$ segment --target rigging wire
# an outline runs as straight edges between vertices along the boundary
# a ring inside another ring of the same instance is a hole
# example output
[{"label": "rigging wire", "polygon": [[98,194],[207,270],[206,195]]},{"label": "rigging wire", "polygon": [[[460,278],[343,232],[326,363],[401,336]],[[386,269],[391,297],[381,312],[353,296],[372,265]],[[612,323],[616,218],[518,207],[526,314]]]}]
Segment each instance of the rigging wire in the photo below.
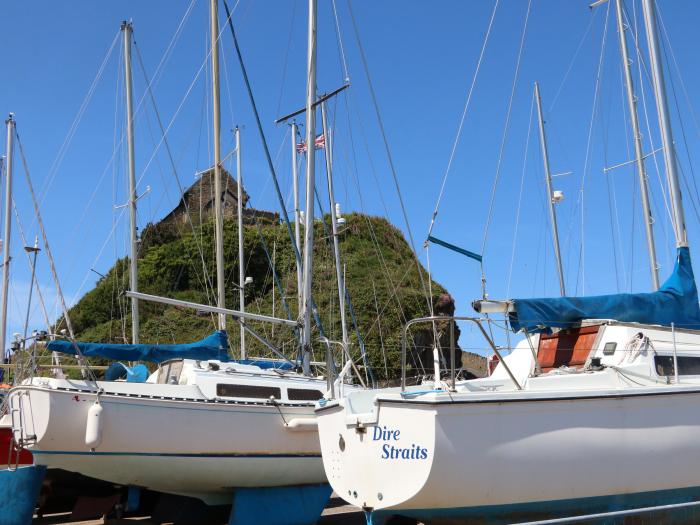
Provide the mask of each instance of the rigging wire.
[{"label": "rigging wire", "polygon": [[134,35],[133,42],[138,62],[142,74],[146,82],[146,90],[150,100],[162,137],[165,149],[178,189],[178,191],[185,209],[185,215],[193,234],[193,238],[201,261],[204,275],[205,292],[208,300],[211,300],[214,296],[214,285],[211,277],[208,273],[204,255],[204,251],[201,238],[198,237],[191,215],[188,203],[184,197],[185,191],[176,166],[172,151],[164,132],[163,123],[155,99],[151,86],[151,82],[146,71],[140,49]]},{"label": "rigging wire", "polygon": [[[47,332],[51,334],[51,324],[43,293],[38,279],[35,279],[34,283],[39,301],[43,317],[46,324]],[[21,220],[15,199],[13,197],[12,202],[12,207],[22,242],[24,246],[29,246]],[[26,252],[29,264],[31,269],[33,264],[31,256],[29,252]]]},{"label": "rigging wire", "polygon": [[[497,186],[500,178],[503,157],[505,148],[507,141],[510,124],[513,103],[517,85],[525,41],[532,4],[532,0],[529,0],[528,3],[520,41],[516,64],[511,89],[503,132],[497,162],[495,175],[490,197],[486,224],[484,230],[481,251],[482,258],[484,256],[487,243],[490,225],[492,221]],[[484,273],[484,268],[482,262],[482,277]]]},{"label": "rigging wire", "polygon": [[360,41],[358,26],[352,9],[351,0],[348,0],[347,3],[357,44],[364,70],[378,123],[394,184],[397,194],[403,216],[416,266],[421,285],[431,316],[433,315],[433,303],[428,291],[420,262],[416,251],[414,239],[400,187],[388,140],[379,108],[378,102],[369,71],[368,65],[361,40]]},{"label": "rigging wire", "polygon": [[[121,30],[118,30],[86,94],[72,123],[55,159],[49,169],[47,179],[39,202],[42,204],[47,195],[73,139],[98,85],[114,48],[118,42]],[[191,0],[171,40],[156,69],[154,80],[160,76],[159,74],[166,63],[180,37],[183,28],[190,15],[196,0]],[[137,105],[135,113],[138,114],[140,108],[143,101],[143,96]]]},{"label": "rigging wire", "polygon": [[[684,123],[680,109],[676,88],[673,76],[669,73],[669,79],[675,107],[680,127],[687,158],[688,165],[690,170],[690,179],[693,184],[692,189],[689,183],[685,172],[682,167],[680,171],[688,192],[687,192],[697,220],[700,222],[700,215],[698,208],[700,199],[693,164],[688,145],[687,137]],[[666,64],[670,63],[668,59],[668,52],[670,52],[673,59],[682,88],[685,93],[685,86],[677,63],[675,57],[669,36],[659,12],[659,18],[666,43],[662,42],[662,46]],[[674,154],[680,167],[680,163],[679,152],[674,147]],[[694,119],[694,114],[692,110],[692,106],[688,100],[691,112]],[[692,190],[695,191],[694,195]]]},{"label": "rigging wire", "polygon": [[[241,51],[234,27],[231,18],[233,11],[229,10],[228,3],[224,0],[224,7],[228,16],[227,21],[228,25],[233,41],[236,53],[241,69],[244,81],[256,122],[257,127],[262,143],[268,167],[270,171],[281,211],[293,249],[297,264],[301,264],[301,254],[297,245],[295,235],[291,225],[278,179],[265,134],[262,125],[250,82],[243,60]],[[322,336],[323,334],[323,326],[314,306],[312,309],[315,321]]]},{"label": "rigging wire", "polygon": [[569,75],[572,70],[578,56],[592,28],[598,12],[600,10],[593,9],[588,25],[578,44],[573,56],[558,88],[550,104],[549,111],[551,113],[558,100],[559,97],[568,79]]},{"label": "rigging wire", "polygon": [[276,115],[280,115],[282,101],[287,74],[289,56],[292,43],[292,38],[294,34],[294,25],[297,8],[297,0],[292,0],[292,13],[290,19],[290,26],[284,58],[282,73],[282,77],[280,83],[280,87],[277,105],[275,113]]},{"label": "rigging wire", "polygon": [[383,330],[382,332],[381,320],[378,303],[377,296],[376,287],[374,279],[371,279],[372,285],[376,317],[378,325],[378,331],[380,339],[380,343],[384,366],[385,372],[385,377],[387,381],[389,380],[388,363],[386,349],[384,345]]},{"label": "rigging wire", "polygon": [[[362,191],[362,186],[359,181],[357,166],[357,153],[350,115],[354,113],[360,121],[360,129],[366,154],[370,165],[370,171],[377,186],[377,193],[384,208],[387,218],[389,214],[383,196],[382,187],[379,183],[369,147],[368,140],[361,121],[360,111],[351,111],[350,104],[355,105],[351,90],[347,90],[347,95],[344,99],[345,104],[349,138],[354,168],[349,170],[353,177],[358,194],[361,211],[368,228],[372,242],[372,246],[381,266],[382,271],[389,286],[391,292],[381,309],[382,316],[392,301],[396,301],[401,321],[405,324],[408,319],[398,292],[401,286],[408,276],[413,265],[411,261],[398,283],[394,282],[388,269],[388,265],[381,249],[377,234],[365,207]],[[365,335],[369,336],[378,322],[378,318],[365,330]],[[422,364],[416,362],[415,354],[411,352],[411,358],[416,366],[422,368]]]},{"label": "rigging wire", "polygon": [[[603,170],[608,199],[608,216],[610,223],[610,232],[612,244],[612,251],[615,274],[616,293],[620,293],[620,273],[619,268],[618,253],[621,243],[618,243],[619,224],[615,194],[612,177],[610,173]],[[605,109],[601,108],[601,115],[598,121],[600,125],[600,130],[602,138],[603,160],[603,167],[609,166],[608,147],[608,133],[610,121],[609,115],[602,114]],[[622,111],[622,116],[626,123],[626,116],[623,104]],[[612,97],[609,97],[608,104],[611,103]],[[622,87],[624,95],[624,83]],[[623,278],[623,283],[627,280]],[[624,261],[622,265],[624,269]]]},{"label": "rigging wire", "polygon": [[[178,42],[185,24],[190,15],[193,6],[196,0],[191,1],[185,13],[181,19],[177,29],[163,55],[159,63],[153,78],[151,87],[155,86],[177,42]],[[116,155],[123,142],[124,134],[122,133],[118,144],[115,136],[112,154],[99,178],[102,181],[107,171],[112,167],[114,175],[116,168]],[[77,231],[87,215],[87,211],[98,192],[101,182],[99,182],[90,198],[82,217],[74,230],[74,235],[70,236],[76,239],[81,237],[77,235]],[[145,96],[145,93],[139,101],[135,110],[135,116],[139,114],[141,106]],[[86,273],[79,292],[85,284],[92,272],[89,268]],[[76,257],[70,265],[72,269],[79,258],[80,250],[76,250]],[[116,229],[117,224],[113,223],[111,231],[106,241],[108,242]],[[115,102],[115,135],[116,133],[117,105]],[[116,244],[115,246],[115,261],[117,257]],[[76,127],[80,119],[76,116]],[[119,46],[120,57],[122,51],[121,46]],[[120,219],[124,211],[123,209],[119,216]],[[121,77],[121,70],[118,73],[120,79]],[[118,31],[115,41],[119,35]],[[116,190],[115,186],[112,190]],[[56,166],[56,171],[59,169]]]},{"label": "rigging wire", "polygon": [[332,8],[334,17],[336,37],[339,48],[342,64],[344,75],[344,83],[350,83],[350,77],[349,73],[344,49],[336,5],[336,1],[332,0]]},{"label": "rigging wire", "polygon": [[[357,165],[357,150],[350,116],[354,114],[360,119],[360,111],[351,111],[351,103],[354,108],[354,99],[352,95],[352,90],[347,90],[347,95],[344,99],[348,129],[348,134],[353,162],[349,170],[355,182],[355,187],[357,191],[363,218],[366,222],[371,239],[373,248],[391,292],[382,307],[381,314],[382,316],[391,302],[396,301],[401,321],[405,324],[408,320],[403,306],[398,295],[398,289],[408,276],[410,270],[413,266],[411,261],[397,286],[391,277],[386,260],[382,251],[375,231],[370,218],[366,211],[362,190],[362,186],[359,181]],[[377,192],[384,207],[387,218],[388,211],[384,202],[382,188],[377,179],[366,135],[360,120],[360,129],[363,137],[363,142],[370,166],[370,170],[377,185]],[[378,322],[378,317],[365,331],[365,336],[369,336]],[[349,163],[350,158],[345,150],[343,151]],[[415,357],[412,352],[411,357],[415,362]]]},{"label": "rigging wire", "polygon": [[76,133],[79,125],[86,111],[100,81],[114,49],[118,41],[121,31],[117,31],[112,41],[84,98],[63,142],[60,147],[56,157],[49,169],[46,181],[39,203],[42,204],[44,200],[49,193],[50,187],[67,152],[70,144]]},{"label": "rigging wire", "polygon": [[[633,2],[633,25],[630,21],[630,18],[626,10],[622,10],[627,19],[627,25],[635,28],[632,34],[637,58],[637,70],[642,106],[644,114],[647,136],[649,140],[649,145],[652,152],[656,151],[648,111],[646,100],[646,92],[644,86],[644,77],[643,73],[645,73],[650,81],[648,69],[645,64],[642,52],[639,46],[638,21],[637,17],[636,4]],[[656,154],[651,154],[654,164],[658,187],[662,196],[663,209],[659,206],[654,192],[651,192],[652,203],[654,206],[655,216],[662,217],[664,209],[669,220],[662,222],[662,231],[664,238],[664,246],[670,246],[668,228],[669,222],[673,221],[669,202],[662,177],[658,160]],[[670,254],[668,250],[664,250],[667,262],[670,262],[669,256]]]},{"label": "rigging wire", "polygon": [[30,194],[35,214],[35,218],[42,236],[43,241],[46,254],[54,281],[58,297],[59,297],[64,320],[65,320],[69,335],[79,361],[83,367],[83,371],[92,382],[97,383],[95,375],[83,357],[81,352],[75,340],[75,336],[67,307],[58,276],[41,215],[40,210],[40,206],[35,194],[22,143],[17,126],[15,125],[14,130],[27,184]]},{"label": "rigging wire", "polygon": [[445,187],[461,137],[468,110],[480,71],[499,4],[499,0],[496,0],[491,15],[484,38],[481,49],[468,91],[465,103],[456,134],[448,160],[447,166],[443,176],[441,185],[437,200],[428,229],[428,236],[431,236],[435,222],[444,193]]},{"label": "rigging wire", "polygon": [[[192,81],[188,87],[177,108],[173,116],[170,120],[164,131],[161,139],[154,149],[152,153],[141,172],[137,180],[137,186],[141,183],[146,173],[154,159],[178,116],[201,74],[208,64],[212,49],[209,49],[204,60],[198,69]],[[226,23],[229,23],[241,0],[237,0],[232,10],[227,12],[227,18],[224,22],[222,27],[218,32],[216,42],[218,43],[225,28]]]},{"label": "rigging wire", "polygon": [[[641,193],[638,177],[633,176],[631,181],[632,183],[631,202],[630,200],[631,218],[630,253],[629,292],[632,293],[634,283],[635,249],[635,229],[637,213],[637,209],[638,189]],[[625,102],[626,97],[624,65],[620,62],[621,93],[620,91],[623,118],[625,143],[627,158],[631,159],[633,155],[632,151],[633,147],[631,141],[632,135],[630,127],[632,117]],[[640,214],[641,224],[644,224],[647,219],[644,214]],[[618,223],[618,236],[621,244],[622,234]],[[645,167],[644,171],[645,179],[647,179],[647,172]],[[651,216],[653,225],[653,214]],[[629,117],[624,116],[629,113]],[[644,163],[644,158],[641,162]]]},{"label": "rigging wire", "polygon": [[[168,133],[173,125],[195,85],[198,79],[208,62],[209,57],[211,53],[211,48],[207,54],[203,62],[200,66],[179,104],[173,116],[164,131],[160,141],[154,149],[148,161],[142,171],[137,181],[137,187],[142,180],[150,165],[167,136]],[[119,221],[125,213],[125,209],[122,209],[117,220],[113,226],[104,244],[103,244],[93,265],[95,264],[101,255],[107,243],[113,234]],[[79,294],[85,284],[91,272],[88,271],[78,291]],[[235,11],[241,0],[237,0],[232,11],[229,14],[227,22]],[[222,29],[218,35],[217,39],[221,38]],[[146,95],[145,93],[140,100],[143,101]]]},{"label": "rigging wire", "polygon": [[[624,65],[620,62],[620,90],[622,114],[622,119],[624,131],[626,158],[629,159],[633,158],[632,147],[630,142],[630,138],[632,134],[629,126],[631,122],[631,114],[627,108]],[[636,210],[638,183],[638,178],[633,176],[631,178],[632,188],[630,205],[631,213],[630,244],[629,254],[630,252],[629,292],[631,293],[633,288],[634,270]],[[615,202],[615,211],[617,219],[617,231],[619,246],[622,246],[622,236],[617,205],[617,197],[613,191],[613,195]],[[623,268],[627,268],[624,262],[624,252],[622,253],[623,263]],[[634,174],[635,169],[630,164],[630,170]]]},{"label": "rigging wire", "polygon": [[535,99],[535,94],[533,89],[526,139],[524,151],[523,166],[522,165],[520,187],[516,215],[512,246],[511,257],[506,290],[506,297],[510,297],[510,291],[512,275],[514,266],[516,247],[516,241],[518,236],[521,207],[524,187],[524,182],[527,169],[527,164],[530,140],[531,136]]},{"label": "rigging wire", "polygon": [[597,70],[592,108],[587,140],[584,164],[579,192],[579,196],[577,204],[580,209],[580,233],[579,260],[575,290],[578,291],[579,281],[581,285],[581,293],[585,296],[585,186],[586,178],[589,167],[594,122],[598,108],[600,88],[602,76],[609,23],[610,5],[610,1],[607,6]]}]

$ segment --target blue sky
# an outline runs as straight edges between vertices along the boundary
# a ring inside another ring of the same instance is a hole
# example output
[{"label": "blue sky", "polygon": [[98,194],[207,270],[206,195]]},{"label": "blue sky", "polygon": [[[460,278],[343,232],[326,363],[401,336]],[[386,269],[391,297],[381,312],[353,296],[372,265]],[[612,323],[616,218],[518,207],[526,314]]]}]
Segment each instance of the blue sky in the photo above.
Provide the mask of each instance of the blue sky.
[{"label": "blue sky", "polygon": [[[14,111],[65,293],[70,301],[91,288],[98,276],[89,269],[104,273],[127,249],[126,215],[113,207],[125,202],[125,149],[120,147],[124,118],[119,39],[108,56],[122,19],[133,19],[135,38],[149,76],[153,75],[186,12],[190,12],[153,89],[161,116],[169,129],[168,136],[184,186],[211,163],[210,88],[206,59],[208,36],[208,2],[201,0],[101,3],[77,1],[69,2],[3,3],[0,48],[4,50],[4,71],[0,85],[0,115]],[[488,294],[492,297],[557,295],[558,289],[545,204],[543,176],[535,119],[529,131],[533,81],[539,81],[543,97],[552,171],[574,173],[554,179],[566,198],[558,207],[566,283],[570,294],[649,290],[650,281],[634,166],[603,173],[603,167],[630,160],[632,149],[623,90],[614,15],[605,5],[592,12],[585,1],[532,0],[484,258]],[[353,8],[419,255],[440,187],[493,6],[494,1],[370,2],[355,0]],[[501,0],[434,230],[437,237],[481,253],[490,200],[528,1]],[[288,127],[273,125],[274,118],[304,105],[307,4],[301,0],[231,3],[236,5],[233,17],[286,197],[291,202]],[[352,88],[331,107],[336,125],[336,196],[343,209],[386,215],[406,232],[375,115],[346,0],[337,0],[338,27]],[[694,37],[700,10],[697,2],[658,0],[670,43],[665,42],[675,96],[671,101],[679,159],[692,192],[684,187],[691,251],[698,241],[697,198],[692,171],[697,163],[699,130],[694,111],[700,80]],[[244,176],[254,207],[278,210],[230,38],[226,30],[222,35],[222,122],[224,154],[232,150],[232,127],[242,126]],[[140,192],[152,189],[139,203],[139,226],[159,219],[176,204],[179,192],[163,148],[156,150],[159,134],[152,107],[145,102],[136,119],[136,166]],[[433,276],[454,294],[460,314],[470,314],[469,302],[481,295],[480,269],[473,261],[435,246],[430,251]],[[331,2],[319,1],[318,90],[323,93],[342,85],[345,75]],[[647,159],[662,281],[673,265],[674,244],[659,182],[663,174],[662,157],[658,155],[659,174],[652,158]],[[14,226],[10,333],[22,327],[29,277],[18,232]],[[639,75],[635,72],[646,152],[660,145],[649,80],[642,74],[649,130],[645,119]],[[14,196],[29,239],[38,234],[18,156]],[[40,257],[39,280],[51,301],[56,298],[45,257]],[[143,96],[145,84],[134,52],[134,82],[137,102]],[[83,112],[81,106],[105,57],[109,56]],[[626,0],[627,11],[641,22],[641,6]],[[595,117],[591,120],[598,70],[600,74]],[[34,311],[30,328],[39,326],[41,317]],[[646,62],[646,43],[641,35],[640,48]]]}]

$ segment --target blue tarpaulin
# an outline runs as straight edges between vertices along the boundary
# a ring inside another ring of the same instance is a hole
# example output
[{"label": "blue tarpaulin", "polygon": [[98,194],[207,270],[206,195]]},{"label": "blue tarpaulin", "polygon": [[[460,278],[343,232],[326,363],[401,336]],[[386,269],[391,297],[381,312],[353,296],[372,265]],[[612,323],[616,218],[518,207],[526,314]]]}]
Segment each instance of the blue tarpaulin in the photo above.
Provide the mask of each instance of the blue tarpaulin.
[{"label": "blue tarpaulin", "polygon": [[657,291],[648,293],[618,294],[584,297],[569,297],[514,300],[514,311],[509,314],[510,327],[516,332],[523,329],[529,332],[543,331],[553,327],[566,328],[585,319],[611,319],[619,321],[669,326],[673,324],[679,328],[700,329],[700,308],[688,247],[678,248],[676,263],[672,274]]},{"label": "blue tarpaulin", "polygon": [[77,346],[84,357],[97,357],[125,361],[147,361],[157,363],[172,359],[220,360],[224,362],[228,360],[227,350],[228,346],[227,335],[225,331],[217,331],[197,342],[185,344],[119,344],[79,342],[75,343],[65,340],[57,340],[49,342],[46,347],[50,350],[75,355]]},{"label": "blue tarpaulin", "polygon": [[251,365],[256,366],[262,369],[267,369],[290,370],[293,368],[294,364],[286,361],[279,361],[261,358],[259,359],[239,359],[234,361],[237,363],[247,365]]}]

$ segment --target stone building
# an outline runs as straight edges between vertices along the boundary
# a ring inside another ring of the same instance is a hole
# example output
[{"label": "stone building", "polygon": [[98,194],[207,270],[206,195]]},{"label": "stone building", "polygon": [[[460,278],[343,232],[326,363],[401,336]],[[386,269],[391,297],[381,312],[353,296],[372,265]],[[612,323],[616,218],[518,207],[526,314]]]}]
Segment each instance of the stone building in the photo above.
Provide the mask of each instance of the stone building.
[{"label": "stone building", "polygon": [[[213,217],[215,205],[214,176],[214,169],[210,169],[200,174],[195,182],[183,194],[177,206],[163,219],[162,223],[170,224],[187,221],[186,213],[188,209],[192,220],[196,224],[204,222]],[[222,200],[223,214],[225,218],[237,218],[238,186],[236,181],[227,170],[221,169],[222,181]],[[245,223],[252,223],[255,216],[261,222],[279,222],[279,214],[271,212],[247,208],[249,197],[244,188],[242,192],[243,208],[243,218]]]}]

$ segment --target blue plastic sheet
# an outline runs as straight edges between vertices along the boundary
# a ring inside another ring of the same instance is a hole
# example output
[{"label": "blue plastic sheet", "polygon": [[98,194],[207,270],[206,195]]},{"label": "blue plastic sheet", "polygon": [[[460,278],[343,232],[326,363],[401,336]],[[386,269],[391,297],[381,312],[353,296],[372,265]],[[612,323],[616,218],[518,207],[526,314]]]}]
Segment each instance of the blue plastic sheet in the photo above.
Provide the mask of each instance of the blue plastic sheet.
[{"label": "blue plastic sheet", "polygon": [[648,293],[603,295],[599,296],[526,299],[514,300],[514,311],[508,315],[512,331],[517,332],[522,329],[529,332],[543,331],[553,327],[567,328],[585,319],[611,319],[619,321],[669,326],[673,324],[679,328],[700,329],[700,307],[698,303],[698,295],[688,247],[678,248],[676,263],[672,274],[657,291]]},{"label": "blue plastic sheet", "polygon": [[283,361],[278,361],[266,359],[239,359],[234,361],[240,364],[257,366],[262,369],[267,369],[290,370],[293,368],[293,364],[289,362]]},{"label": "blue plastic sheet", "polygon": [[48,350],[69,354],[76,355],[76,344],[81,353],[84,357],[98,357],[123,361],[146,361],[156,363],[174,359],[219,360],[224,361],[228,360],[227,350],[228,346],[227,335],[225,331],[217,331],[197,342],[185,344],[117,344],[80,342],[74,343],[70,341],[62,340],[51,341],[47,345]]}]

